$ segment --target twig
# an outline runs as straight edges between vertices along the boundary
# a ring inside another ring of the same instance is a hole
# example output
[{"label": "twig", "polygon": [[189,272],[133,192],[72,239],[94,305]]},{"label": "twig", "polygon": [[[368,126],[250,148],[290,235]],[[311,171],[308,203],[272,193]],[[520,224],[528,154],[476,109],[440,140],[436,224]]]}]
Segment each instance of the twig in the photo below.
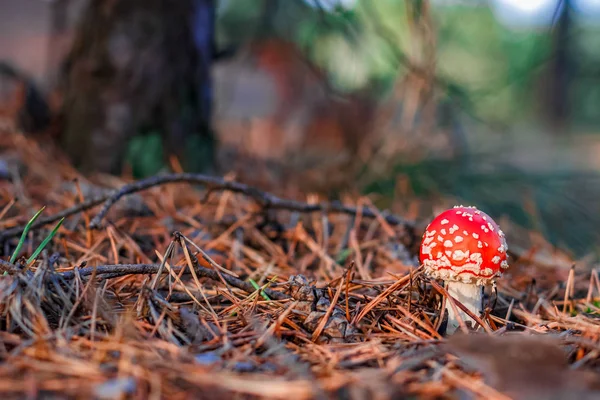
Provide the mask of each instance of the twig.
[{"label": "twig", "polygon": [[76,275],[83,277],[88,276],[93,274],[95,269],[97,275],[105,275],[109,274],[115,277],[133,274],[149,274],[158,273],[161,264],[117,264],[115,265],[103,265],[92,267],[86,267],[64,272],[59,272],[59,273],[63,279],[68,280],[74,279]]},{"label": "twig", "polygon": [[[41,218],[31,225],[31,230],[34,230],[104,203],[102,209],[90,222],[90,229],[98,229],[101,221],[112,206],[124,196],[156,186],[171,183],[186,182],[202,184],[209,186],[210,190],[227,190],[243,194],[254,199],[266,208],[287,210],[306,213],[326,211],[354,216],[358,213],[357,207],[347,206],[334,202],[310,204],[298,201],[283,199],[250,186],[236,182],[229,181],[219,178],[196,174],[182,173],[184,174],[172,174],[144,179],[124,186],[122,188],[94,199],[89,199],[84,202],[64,210],[56,214]],[[414,229],[414,223],[394,215],[390,214],[383,217],[389,225],[400,225],[410,229]],[[19,235],[24,231],[26,225],[21,225],[0,232],[0,242]],[[362,216],[369,218],[378,218],[378,213],[369,207],[362,207]]]},{"label": "twig", "polygon": [[[160,268],[160,264],[121,264],[117,265],[104,265],[93,267],[78,268],[77,273],[82,277],[90,275],[95,271],[97,276],[104,276],[108,275],[112,278],[129,275],[138,274],[154,274],[158,272]],[[226,274],[222,274],[223,279],[230,285],[242,290],[247,293],[251,293],[255,292],[254,287],[249,283],[234,277]],[[206,268],[196,264],[194,268],[195,272],[200,276],[208,278],[215,281],[220,281],[219,274],[215,271]],[[289,297],[283,293],[270,289],[262,289],[270,298],[278,300],[288,299]],[[75,271],[67,271],[60,274],[66,280],[75,278]],[[178,270],[184,267],[172,267],[173,270]],[[190,256],[196,258],[192,254]]]},{"label": "twig", "polygon": [[[92,220],[90,224],[90,229],[98,229],[101,221],[106,215],[112,206],[124,196],[164,184],[188,182],[208,186],[210,190],[225,190],[243,194],[254,199],[264,208],[275,209],[282,209],[307,213],[312,212],[326,211],[352,215],[357,215],[357,207],[345,206],[338,203],[326,203],[310,204],[298,201],[280,198],[274,195],[244,184],[206,175],[189,173],[178,173],[151,177],[127,184],[106,198],[101,210]],[[386,222],[392,225],[402,225],[408,228],[414,228],[414,223],[393,215],[388,215],[384,217]],[[377,218],[378,214],[370,208],[362,206],[362,216],[370,218]]]}]

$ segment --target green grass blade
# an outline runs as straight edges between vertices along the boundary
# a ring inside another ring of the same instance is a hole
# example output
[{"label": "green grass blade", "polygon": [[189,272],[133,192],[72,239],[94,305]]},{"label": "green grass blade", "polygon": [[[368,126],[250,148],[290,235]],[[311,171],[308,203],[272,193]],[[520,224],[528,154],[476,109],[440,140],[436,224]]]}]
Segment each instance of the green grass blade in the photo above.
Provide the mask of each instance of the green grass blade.
[{"label": "green grass blade", "polygon": [[57,224],[52,231],[37,248],[27,261],[27,265],[31,264],[45,247],[55,235],[62,224],[65,218],[64,216]]},{"label": "green grass blade", "polygon": [[[249,281],[255,289],[260,291],[261,296],[267,301],[271,301],[271,299],[269,297],[260,287],[253,279],[249,279]],[[265,287],[267,286],[266,284]]]},{"label": "green grass blade", "polygon": [[46,207],[44,206],[31,218],[25,227],[18,244],[10,259],[10,262],[13,263],[15,262],[18,255],[26,239],[26,237],[31,227],[31,226],[43,211]]}]

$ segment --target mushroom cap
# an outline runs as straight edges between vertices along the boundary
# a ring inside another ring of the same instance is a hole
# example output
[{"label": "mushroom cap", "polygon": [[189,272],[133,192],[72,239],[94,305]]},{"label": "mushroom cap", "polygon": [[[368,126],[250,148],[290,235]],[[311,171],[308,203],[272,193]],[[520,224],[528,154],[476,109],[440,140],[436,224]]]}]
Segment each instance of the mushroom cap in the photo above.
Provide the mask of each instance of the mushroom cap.
[{"label": "mushroom cap", "polygon": [[425,268],[425,272],[430,276],[448,281],[457,281],[479,285],[485,285],[495,282],[496,277],[502,277],[502,271],[508,268],[507,255],[507,246],[504,234],[490,216],[474,207],[470,206],[457,206],[445,211],[435,217],[427,227],[423,235],[420,251],[420,259]]}]

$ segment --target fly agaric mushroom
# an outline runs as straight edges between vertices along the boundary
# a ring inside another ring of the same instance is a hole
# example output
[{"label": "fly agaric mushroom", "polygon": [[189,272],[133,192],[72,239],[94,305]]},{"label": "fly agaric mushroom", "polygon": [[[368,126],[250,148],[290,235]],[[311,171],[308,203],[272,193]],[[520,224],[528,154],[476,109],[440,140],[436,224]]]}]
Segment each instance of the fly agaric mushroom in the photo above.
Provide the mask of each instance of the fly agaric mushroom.
[{"label": "fly agaric mushroom", "polygon": [[[443,212],[433,219],[424,232],[420,252],[420,259],[428,276],[445,281],[447,292],[477,316],[483,309],[483,295],[484,287],[490,285],[495,286],[496,278],[501,277],[503,270],[508,269],[507,256],[507,246],[504,234],[490,216],[474,207],[457,206]],[[448,314],[447,334],[452,334],[459,327],[458,320],[451,305],[447,300],[446,307]],[[471,321],[470,317],[459,308],[458,310],[463,321]]]}]

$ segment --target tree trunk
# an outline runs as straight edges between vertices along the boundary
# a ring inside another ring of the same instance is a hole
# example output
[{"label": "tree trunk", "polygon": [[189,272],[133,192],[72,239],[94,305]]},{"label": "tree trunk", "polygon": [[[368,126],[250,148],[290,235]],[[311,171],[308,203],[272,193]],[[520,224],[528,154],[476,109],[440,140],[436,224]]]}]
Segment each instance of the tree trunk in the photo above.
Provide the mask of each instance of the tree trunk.
[{"label": "tree trunk", "polygon": [[[214,140],[211,130],[211,109],[212,97],[210,71],[212,61],[215,9],[214,0],[117,0],[113,1],[91,0],[82,16],[71,50],[63,66],[63,90],[64,94],[63,117],[64,129],[61,136],[62,147],[78,167],[85,172],[121,173],[132,139],[151,134],[159,135],[162,143],[162,163],[174,154],[188,171],[207,171],[213,167]],[[156,171],[138,170],[136,175],[145,175]]]},{"label": "tree trunk", "polygon": [[569,105],[570,84],[572,79],[574,64],[571,50],[573,38],[570,37],[572,29],[573,19],[572,0],[563,0],[561,4],[563,8],[559,18],[557,22],[554,34],[554,52],[553,57],[549,65],[548,93],[544,95],[547,106],[548,121],[550,124],[550,131],[556,134],[564,134],[568,128],[570,114]]}]

